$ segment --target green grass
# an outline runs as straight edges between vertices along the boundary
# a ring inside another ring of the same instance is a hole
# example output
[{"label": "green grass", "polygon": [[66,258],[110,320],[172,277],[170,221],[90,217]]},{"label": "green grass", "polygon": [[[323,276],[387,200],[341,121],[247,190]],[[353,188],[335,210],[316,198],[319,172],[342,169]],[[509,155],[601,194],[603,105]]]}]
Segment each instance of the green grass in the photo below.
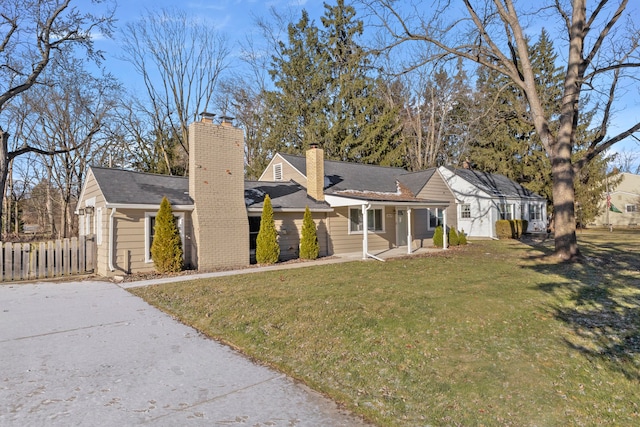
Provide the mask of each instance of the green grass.
[{"label": "green grass", "polygon": [[640,232],[583,232],[579,236],[585,261],[578,264],[561,264],[548,257],[552,243],[529,245],[515,241],[475,241],[466,247],[427,257],[378,262],[356,262],[187,282],[134,289],[134,293],[199,330],[310,385],[379,425],[513,425],[517,426],[596,425],[630,425],[640,423]]}]

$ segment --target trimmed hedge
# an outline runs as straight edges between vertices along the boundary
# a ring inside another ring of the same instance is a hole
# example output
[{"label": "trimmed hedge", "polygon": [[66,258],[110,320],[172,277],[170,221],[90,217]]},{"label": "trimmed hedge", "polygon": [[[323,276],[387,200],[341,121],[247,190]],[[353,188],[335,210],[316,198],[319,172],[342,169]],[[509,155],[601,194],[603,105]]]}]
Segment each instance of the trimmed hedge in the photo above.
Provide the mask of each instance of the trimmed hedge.
[{"label": "trimmed hedge", "polygon": [[495,226],[496,230],[496,234],[499,239],[517,239],[521,238],[526,231],[528,226],[528,220],[497,220]]},{"label": "trimmed hedge", "polygon": [[459,241],[459,245],[467,245],[468,242],[467,241],[466,234],[461,229],[458,234]]}]

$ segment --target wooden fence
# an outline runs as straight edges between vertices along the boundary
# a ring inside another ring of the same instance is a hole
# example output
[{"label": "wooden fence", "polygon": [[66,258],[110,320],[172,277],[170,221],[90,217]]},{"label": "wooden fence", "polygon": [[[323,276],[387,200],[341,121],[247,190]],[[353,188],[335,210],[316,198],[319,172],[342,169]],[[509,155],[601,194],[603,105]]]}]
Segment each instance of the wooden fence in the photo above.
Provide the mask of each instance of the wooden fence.
[{"label": "wooden fence", "polygon": [[22,243],[0,242],[0,282],[38,279],[69,276],[90,273],[95,269],[95,243],[93,238],[82,236],[52,241],[33,243]]}]

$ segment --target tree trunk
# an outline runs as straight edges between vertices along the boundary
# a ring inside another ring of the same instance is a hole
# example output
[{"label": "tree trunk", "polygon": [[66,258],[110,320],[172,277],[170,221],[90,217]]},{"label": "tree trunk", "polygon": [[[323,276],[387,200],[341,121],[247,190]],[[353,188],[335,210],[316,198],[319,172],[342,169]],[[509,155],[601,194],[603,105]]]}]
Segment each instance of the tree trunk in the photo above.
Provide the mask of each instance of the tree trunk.
[{"label": "tree trunk", "polygon": [[570,150],[568,159],[565,154],[560,153],[553,156],[552,161],[552,176],[553,208],[554,206],[553,216],[555,232],[555,254],[563,260],[575,260],[579,255],[576,234],[576,224],[574,208],[575,194],[573,180],[574,174],[570,159]]},{"label": "tree trunk", "polygon": [[[9,133],[5,132],[0,127],[0,188],[3,192],[3,200],[6,193],[6,185],[9,168],[8,149],[8,143]],[[4,218],[3,213],[3,203],[0,203],[0,218]]]}]

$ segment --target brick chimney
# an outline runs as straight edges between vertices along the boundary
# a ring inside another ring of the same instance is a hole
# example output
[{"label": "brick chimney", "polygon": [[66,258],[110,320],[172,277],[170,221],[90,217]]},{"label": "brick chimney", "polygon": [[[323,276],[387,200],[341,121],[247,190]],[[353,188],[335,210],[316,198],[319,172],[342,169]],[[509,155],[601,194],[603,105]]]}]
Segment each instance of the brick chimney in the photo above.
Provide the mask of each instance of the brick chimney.
[{"label": "brick chimney", "polygon": [[317,144],[312,144],[306,154],[306,162],[307,194],[316,200],[320,201],[324,201],[324,154],[323,149],[319,148]]},{"label": "brick chimney", "polygon": [[194,201],[195,207],[192,217],[194,242],[192,246],[193,260],[199,270],[205,270],[226,267],[245,266],[249,264],[249,230],[248,219],[244,197],[244,135],[242,130],[233,126],[229,118],[225,117],[222,124],[215,124],[211,114],[203,113],[201,121],[192,123],[189,127],[189,194]]}]

